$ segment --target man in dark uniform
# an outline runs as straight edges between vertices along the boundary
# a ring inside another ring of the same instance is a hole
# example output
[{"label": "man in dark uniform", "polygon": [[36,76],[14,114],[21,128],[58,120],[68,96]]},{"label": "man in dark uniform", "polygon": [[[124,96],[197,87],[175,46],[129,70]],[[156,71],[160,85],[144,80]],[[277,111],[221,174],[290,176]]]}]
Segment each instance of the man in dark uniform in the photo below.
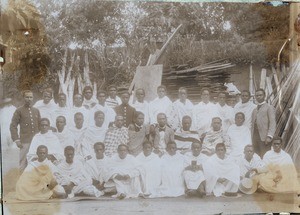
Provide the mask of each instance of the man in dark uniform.
[{"label": "man in dark uniform", "polygon": [[[13,116],[10,126],[11,137],[14,142],[20,150],[19,161],[20,171],[23,172],[27,165],[26,156],[30,147],[30,144],[34,135],[39,132],[39,128],[40,114],[39,109],[32,107],[33,103],[33,95],[32,91],[27,90],[23,92],[24,105],[16,109]],[[20,127],[20,131],[18,131],[18,126]]]},{"label": "man in dark uniform", "polygon": [[136,110],[131,106],[128,104],[130,96],[129,92],[128,91],[124,91],[123,93],[122,91],[121,98],[122,104],[116,107],[115,106],[115,111],[117,115],[120,115],[124,117],[124,127],[128,128],[129,125],[134,123]]}]

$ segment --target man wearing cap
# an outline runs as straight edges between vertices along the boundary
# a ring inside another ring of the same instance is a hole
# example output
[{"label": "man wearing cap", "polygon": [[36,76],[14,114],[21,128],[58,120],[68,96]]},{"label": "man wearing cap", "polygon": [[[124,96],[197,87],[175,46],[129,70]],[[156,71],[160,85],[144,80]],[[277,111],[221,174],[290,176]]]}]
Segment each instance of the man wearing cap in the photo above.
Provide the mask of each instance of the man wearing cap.
[{"label": "man wearing cap", "polygon": [[120,115],[124,117],[124,125],[127,129],[129,125],[134,123],[136,110],[131,106],[128,104],[130,96],[129,92],[127,91],[123,91],[121,94],[121,96],[122,104],[118,106],[115,107],[115,111],[117,115]]},{"label": "man wearing cap", "polygon": [[[33,95],[32,91],[27,90],[23,92],[23,97],[25,101],[23,106],[16,109],[13,116],[10,126],[11,138],[16,144],[19,149],[20,147],[20,154],[19,161],[20,171],[23,172],[27,165],[27,161],[26,156],[30,147],[30,144],[34,135],[39,132],[39,128],[40,114],[39,110],[33,107],[32,108],[33,100]],[[18,126],[20,126],[20,130],[18,130]]]}]

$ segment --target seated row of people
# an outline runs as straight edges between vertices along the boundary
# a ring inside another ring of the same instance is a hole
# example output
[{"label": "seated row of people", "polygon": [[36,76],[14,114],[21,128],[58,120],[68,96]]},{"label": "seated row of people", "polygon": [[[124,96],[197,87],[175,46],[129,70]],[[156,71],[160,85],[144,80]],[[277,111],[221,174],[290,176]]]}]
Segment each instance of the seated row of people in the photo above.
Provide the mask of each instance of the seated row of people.
[{"label": "seated row of people", "polygon": [[[105,155],[105,145],[100,142],[94,144],[95,157],[83,163],[76,158],[74,146],[67,146],[64,150],[65,160],[56,166],[48,160],[49,156],[47,146],[42,145],[37,148],[37,158],[30,161],[28,166],[17,183],[17,197],[22,200],[39,200],[53,198],[71,198],[75,195],[86,194],[84,195],[99,197],[105,194],[111,195],[120,199],[140,196],[152,198],[161,197],[177,197],[183,195],[202,197],[206,195],[223,196],[236,196],[239,189],[242,193],[253,194],[257,188],[270,193],[281,193],[300,192],[296,171],[290,156],[281,149],[282,141],[279,137],[273,140],[273,149],[267,152],[262,161],[255,156],[251,145],[245,146],[245,154],[238,166],[231,157],[226,155],[226,147],[224,143],[218,143],[215,148],[216,154],[210,157],[202,153],[202,144],[198,142],[193,142],[192,151],[183,155],[177,151],[176,143],[171,141],[167,145],[167,152],[161,158],[153,152],[152,142],[143,141],[143,152],[136,157],[128,154],[128,145],[120,144],[117,149],[117,153],[110,158]],[[244,181],[251,182],[251,187]]]}]

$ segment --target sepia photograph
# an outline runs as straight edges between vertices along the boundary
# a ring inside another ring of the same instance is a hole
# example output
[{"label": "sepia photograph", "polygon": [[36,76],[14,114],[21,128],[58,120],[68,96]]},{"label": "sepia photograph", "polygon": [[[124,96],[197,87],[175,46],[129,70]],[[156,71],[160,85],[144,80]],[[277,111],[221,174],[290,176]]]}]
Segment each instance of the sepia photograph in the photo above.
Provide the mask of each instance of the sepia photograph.
[{"label": "sepia photograph", "polygon": [[300,213],[300,3],[276,1],[265,2],[175,1],[31,0],[0,0],[0,68],[1,188],[1,215],[26,215],[45,214],[49,215],[98,214],[281,214]]}]

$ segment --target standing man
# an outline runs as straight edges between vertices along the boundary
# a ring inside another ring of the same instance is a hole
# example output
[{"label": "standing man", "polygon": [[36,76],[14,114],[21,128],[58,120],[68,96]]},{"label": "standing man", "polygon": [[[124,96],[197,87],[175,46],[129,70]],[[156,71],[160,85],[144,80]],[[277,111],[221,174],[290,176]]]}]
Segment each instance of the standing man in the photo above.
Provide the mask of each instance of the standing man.
[{"label": "standing man", "polygon": [[117,115],[119,115],[123,116],[124,120],[124,125],[127,129],[129,125],[134,123],[136,111],[135,108],[134,108],[128,104],[130,96],[129,92],[127,91],[123,91],[121,95],[122,104],[115,107],[115,111]]},{"label": "standing man", "polygon": [[114,85],[110,85],[108,88],[108,98],[106,100],[106,105],[109,107],[114,108],[122,103],[121,100],[117,95],[117,87]]},{"label": "standing man", "polygon": [[[16,143],[17,147],[20,148],[19,161],[20,171],[23,172],[27,165],[26,156],[30,147],[30,144],[34,135],[39,132],[39,128],[40,114],[39,110],[33,107],[32,108],[33,100],[33,93],[29,90],[23,91],[24,105],[16,109],[11,122],[10,127],[11,136],[12,140]],[[18,126],[20,126],[20,130],[18,132]]]},{"label": "standing man", "polygon": [[253,110],[252,115],[252,140],[254,148],[254,150],[262,159],[264,155],[264,154],[271,149],[271,142],[274,135],[276,129],[275,112],[274,107],[265,102],[265,92],[263,89],[259,89],[255,91],[255,96],[257,103],[257,108]]}]

